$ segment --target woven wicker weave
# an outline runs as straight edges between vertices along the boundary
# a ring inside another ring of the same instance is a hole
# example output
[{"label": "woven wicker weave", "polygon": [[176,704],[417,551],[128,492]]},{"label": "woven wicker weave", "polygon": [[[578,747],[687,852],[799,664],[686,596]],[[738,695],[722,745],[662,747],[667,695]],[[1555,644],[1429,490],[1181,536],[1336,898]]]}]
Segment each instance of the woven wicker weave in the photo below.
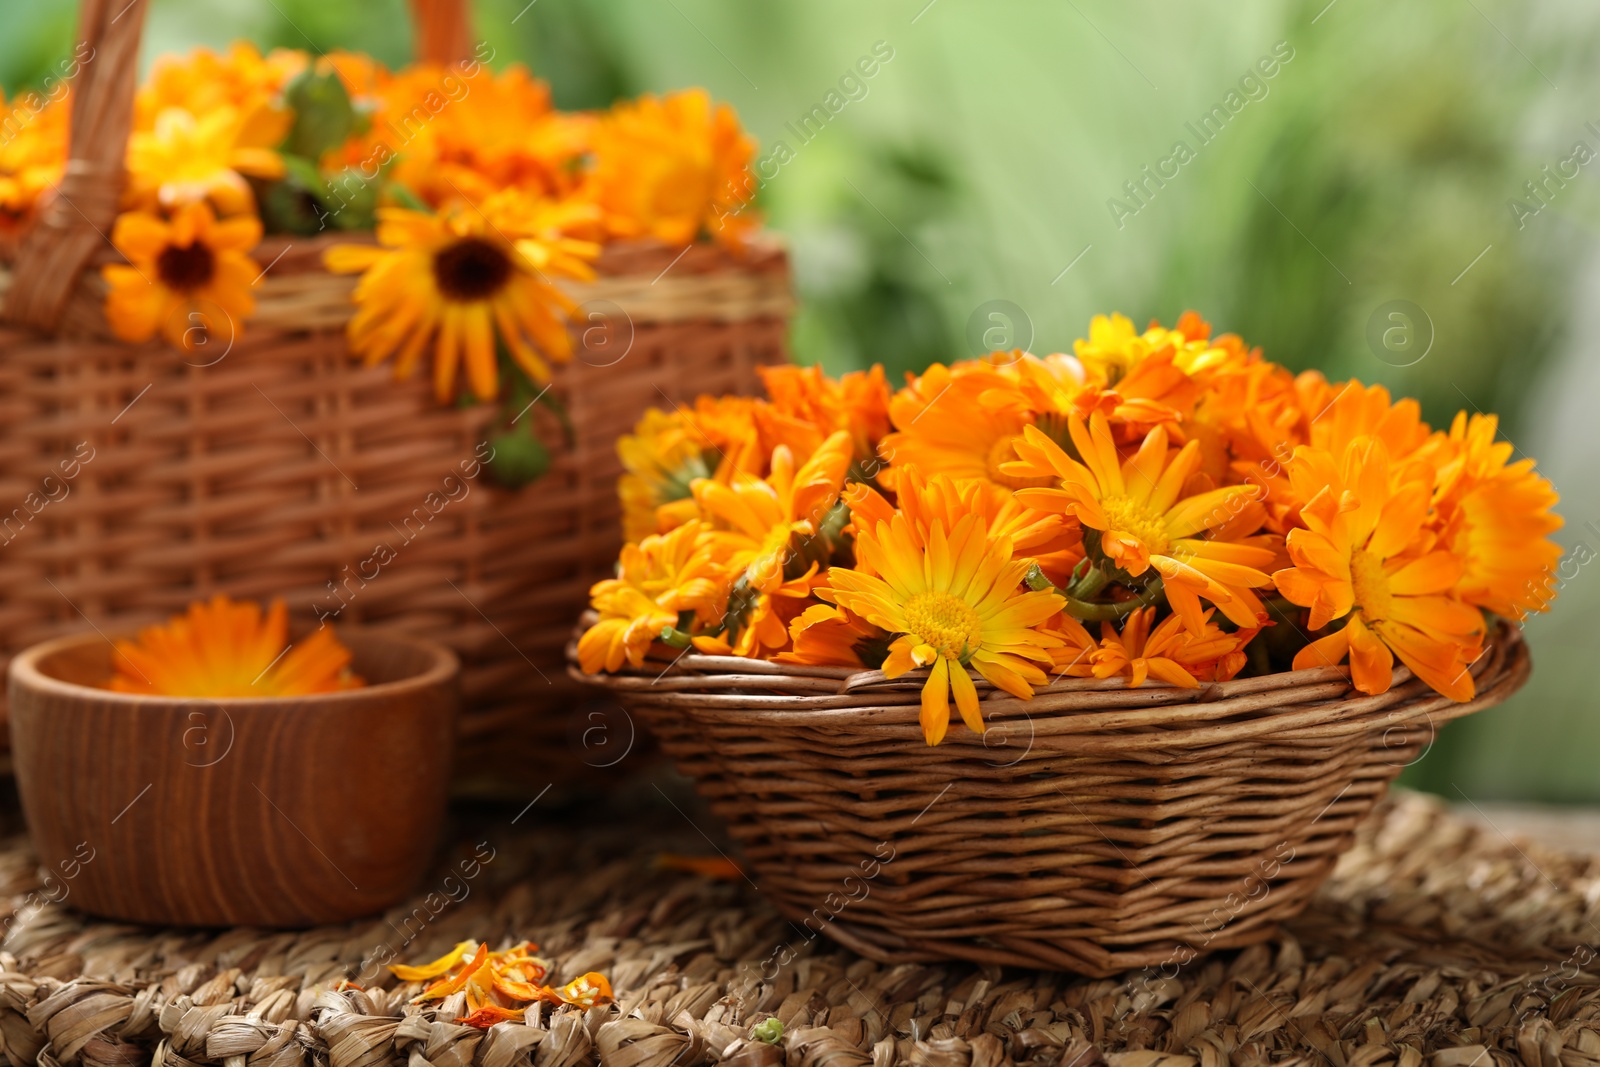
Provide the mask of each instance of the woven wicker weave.
[{"label": "woven wicker weave", "polygon": [[988,732],[980,737],[957,726],[937,748],[924,745],[918,725],[920,677],[886,681],[880,673],[695,655],[619,675],[577,676],[611,690],[653,731],[739,841],[760,885],[789,917],[880,961],[960,959],[1107,975],[1126,968],[1178,963],[1206,951],[1255,943],[1301,909],[1349,842],[1355,826],[1444,721],[1498,702],[1525,681],[1530,661],[1518,631],[1502,627],[1473,669],[1480,695],[1471,703],[1453,704],[1401,669],[1387,695],[1353,693],[1345,668],[1327,668],[1215,683],[1194,691],[1162,686],[1124,689],[1120,680],[1061,680],[1027,702],[982,687]]},{"label": "woven wicker weave", "polygon": [[[445,641],[463,657],[466,700],[460,758],[474,784],[558,780],[588,770],[567,725],[575,690],[563,675],[561,650],[590,583],[611,572],[620,538],[614,442],[647,407],[685,402],[701,391],[745,393],[758,388],[756,366],[783,360],[790,302],[786,256],[765,244],[738,258],[711,246],[613,245],[603,253],[596,282],[568,286],[587,314],[578,357],[557,371],[552,388],[571,418],[571,440],[544,406],[527,414],[556,457],[546,476],[520,492],[497,488],[480,465],[497,408],[442,408],[422,378],[403,383],[350,361],[344,335],[354,280],[327,274],[319,263],[325,239],[270,240],[259,249],[258,310],[234,344],[222,336],[188,360],[158,343],[130,347],[109,338],[100,309],[104,290],[94,266],[115,256],[103,241],[115,210],[143,2],[85,5],[84,32],[98,49],[74,100],[73,171],[4,275],[7,320],[51,331],[0,326],[0,658],[29,644],[90,623],[107,630],[150,620],[211,594],[285,598],[298,616],[338,610],[334,620],[384,626]],[[446,3],[418,0],[422,15],[436,19]]]}]

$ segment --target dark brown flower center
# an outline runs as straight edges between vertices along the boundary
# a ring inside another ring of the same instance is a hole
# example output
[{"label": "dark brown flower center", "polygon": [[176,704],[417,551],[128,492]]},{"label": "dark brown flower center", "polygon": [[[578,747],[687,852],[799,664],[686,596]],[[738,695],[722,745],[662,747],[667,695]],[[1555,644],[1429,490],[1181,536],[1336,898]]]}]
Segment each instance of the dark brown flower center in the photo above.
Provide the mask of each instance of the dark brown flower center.
[{"label": "dark brown flower center", "polygon": [[202,243],[197,242],[186,246],[168,245],[158,256],[156,263],[158,275],[163,284],[176,291],[187,293],[203,287],[212,280],[215,269],[215,258],[211,250]]},{"label": "dark brown flower center", "polygon": [[466,237],[436,252],[433,261],[433,271],[438,289],[448,299],[460,302],[468,302],[486,299],[498,292],[507,282],[514,268],[511,260],[500,246],[479,237]]}]

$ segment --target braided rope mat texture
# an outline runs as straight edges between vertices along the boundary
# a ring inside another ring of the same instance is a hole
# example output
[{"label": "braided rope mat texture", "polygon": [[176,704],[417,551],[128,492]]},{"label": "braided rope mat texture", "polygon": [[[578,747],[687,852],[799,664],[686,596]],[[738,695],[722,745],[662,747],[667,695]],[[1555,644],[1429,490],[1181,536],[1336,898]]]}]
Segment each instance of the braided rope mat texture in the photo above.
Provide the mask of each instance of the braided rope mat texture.
[{"label": "braided rope mat texture", "polygon": [[[586,325],[574,361],[556,368],[551,392],[564,404],[571,432],[542,404],[525,413],[553,457],[547,473],[519,491],[500,488],[482,464],[500,405],[454,408],[436,403],[428,373],[395,383],[390,366],[365,367],[350,358],[342,326],[310,330],[305,306],[281,299],[280,289],[320,292],[348,320],[350,280],[321,271],[319,255],[329,239],[294,239],[266,273],[260,311],[224,355],[224,337],[189,362],[160,342],[131,347],[93,335],[104,324],[92,275],[80,285],[66,325],[87,335],[54,339],[0,326],[0,670],[13,652],[92,623],[108,633],[147,624],[215,593],[254,599],[284,597],[294,618],[388,628],[445,642],[462,657],[464,700],[457,764],[476,782],[513,783],[518,796],[532,774],[594,775],[570,737],[572,707],[590,695],[565,678],[562,651],[591,584],[613,572],[621,531],[616,440],[648,408],[691,402],[696,393],[758,392],[757,367],[786,357],[788,269],[782,248],[760,245],[743,261],[709,245],[680,249],[645,243],[607,247],[595,286],[573,288],[605,326]],[[678,318],[677,305],[693,295],[693,319]],[[739,286],[762,288],[764,302],[751,303]]]},{"label": "braided rope mat texture", "polygon": [[[976,964],[877,964],[784,921],[751,885],[653,869],[656,848],[707,850],[690,799],[665,794],[626,817],[590,810],[472,813],[461,842],[418,898],[378,920],[296,933],[158,931],[89,920],[70,910],[71,879],[57,872],[41,883],[13,808],[0,814],[13,835],[0,843],[0,1047],[13,1067],[590,1067],[1014,1067],[1248,1067],[1269,1063],[1331,1063],[1341,1067],[1487,1067],[1517,1063],[1564,1067],[1600,1064],[1600,982],[1589,967],[1600,932],[1600,857],[1556,854],[1462,822],[1433,800],[1404,792],[1384,801],[1306,912],[1267,942],[1165,970],[1151,968],[1101,980]],[[562,980],[593,968],[611,975],[619,1004],[583,1015],[567,1008],[481,1031],[453,1025],[460,1003],[419,1010],[374,962],[386,944],[407,961],[430,958],[463,938],[505,943],[526,937],[540,942]],[[752,1025],[773,1015],[785,1024],[779,1047],[750,1041]],[[490,857],[469,879],[460,874],[473,855]],[[365,991],[336,989],[345,978],[364,979]]]},{"label": "braided rope mat texture", "polygon": [[918,724],[921,677],[887,681],[881,673],[694,655],[620,674],[581,676],[617,695],[647,726],[728,826],[761,883],[787,915],[879,961],[962,959],[977,962],[1067,969],[1098,976],[1184,959],[1200,929],[1210,948],[1248,946],[1303,907],[1384,789],[1450,719],[1499,702],[1526,680],[1530,660],[1518,630],[1502,625],[1472,668],[1479,696],[1471,703],[1453,704],[1401,669],[1388,693],[1370,697],[1351,690],[1344,667],[1222,681],[1195,690],[1155,685],[1128,690],[1120,680],[1060,679],[1025,702],[980,684],[988,731],[980,737],[957,725],[937,748],[924,745]]}]

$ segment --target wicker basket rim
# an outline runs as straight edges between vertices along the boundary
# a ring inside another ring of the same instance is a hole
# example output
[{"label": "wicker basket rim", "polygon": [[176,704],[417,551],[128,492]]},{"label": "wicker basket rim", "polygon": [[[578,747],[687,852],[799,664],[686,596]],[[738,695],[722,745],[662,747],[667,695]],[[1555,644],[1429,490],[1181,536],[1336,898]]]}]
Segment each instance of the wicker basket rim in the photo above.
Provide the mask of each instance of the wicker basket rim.
[{"label": "wicker basket rim", "polygon": [[[1479,690],[1473,701],[1459,703],[1437,693],[1398,663],[1389,692],[1373,696],[1353,690],[1348,666],[1326,667],[1203,684],[1194,690],[1151,681],[1134,690],[1118,679],[1059,679],[1027,701],[1016,698],[975,677],[986,720],[1022,715],[1048,732],[1081,734],[1086,730],[1135,726],[1145,731],[1171,727],[1187,730],[1247,714],[1298,728],[1329,725],[1365,731],[1373,714],[1385,712],[1396,721],[1435,715],[1448,720],[1500,702],[1525,681],[1530,667],[1527,646],[1518,627],[1500,624],[1471,668]],[[769,661],[689,653],[672,660],[647,660],[644,669],[627,667],[617,673],[584,674],[577,663],[577,640],[593,621],[593,612],[586,614],[567,646],[568,674],[582,682],[645,703],[695,708],[696,714],[758,718],[773,725],[853,726],[870,719],[880,722],[916,721],[923,670],[913,672],[885,685],[881,672],[831,667],[801,667]]]}]

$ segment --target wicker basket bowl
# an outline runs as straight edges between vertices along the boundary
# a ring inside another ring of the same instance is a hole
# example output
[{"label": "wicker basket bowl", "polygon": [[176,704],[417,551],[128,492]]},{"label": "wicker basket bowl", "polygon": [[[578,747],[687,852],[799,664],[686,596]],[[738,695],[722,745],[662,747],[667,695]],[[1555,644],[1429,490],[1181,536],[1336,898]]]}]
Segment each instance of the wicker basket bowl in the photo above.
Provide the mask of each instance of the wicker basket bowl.
[{"label": "wicker basket bowl", "polygon": [[213,700],[120,693],[98,687],[112,674],[112,645],[98,632],[63,637],[28,649],[10,664],[11,735],[18,788],[35,847],[46,870],[61,873],[73,907],[113,919],[177,925],[292,927],[341,921],[379,911],[407,895],[433,858],[448,793],[460,668],[455,654],[432,642],[347,630],[340,634],[367,686],[335,693],[256,699]]},{"label": "wicker basket bowl", "polygon": [[579,675],[572,643],[568,671],[611,692],[653,733],[722,819],[747,859],[750,877],[809,938],[819,932],[884,963],[952,959],[1109,975],[1131,968],[1181,965],[1207,951],[1256,943],[1304,906],[1391,780],[1426,749],[1442,722],[1500,702],[1525,681],[1531,663],[1518,630],[1501,626],[1474,667],[1478,698],[1453,704],[1401,668],[1389,693],[1370,697],[1352,690],[1346,668],[1322,668],[1206,685],[1197,690],[1150,685],[1130,691],[1117,680],[1061,680],[1027,702],[981,687],[988,732],[978,736],[955,724],[941,746],[927,747],[918,726],[920,676],[888,681],[879,673],[690,654],[617,675]]}]

